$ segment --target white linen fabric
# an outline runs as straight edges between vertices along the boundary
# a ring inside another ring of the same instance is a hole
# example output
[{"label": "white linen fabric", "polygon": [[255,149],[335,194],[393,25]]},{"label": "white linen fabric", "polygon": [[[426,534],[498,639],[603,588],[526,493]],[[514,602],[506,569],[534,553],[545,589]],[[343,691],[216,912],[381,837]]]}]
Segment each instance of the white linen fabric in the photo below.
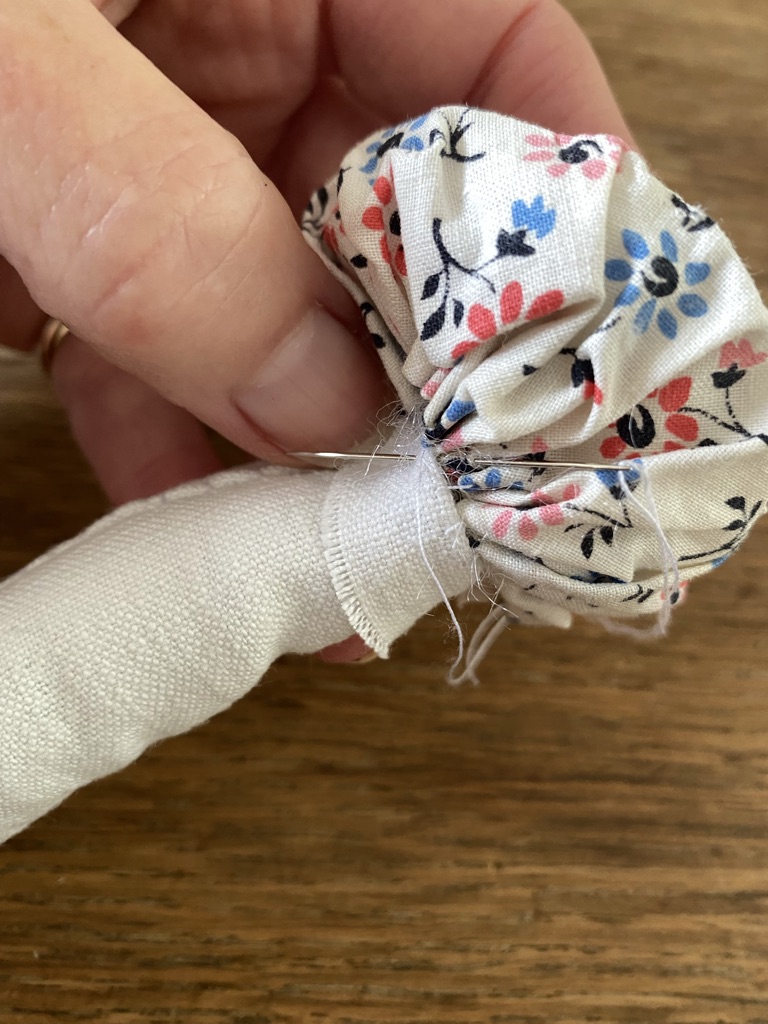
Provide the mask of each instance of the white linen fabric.
[{"label": "white linen fabric", "polygon": [[[459,497],[458,508],[480,569],[505,605],[524,620],[569,625],[573,613],[616,621],[656,612],[678,599],[682,587],[733,554],[766,506],[768,471],[768,311],[727,237],[700,208],[690,206],[653,177],[643,159],[610,135],[564,136],[486,111],[448,106],[376,135],[357,146],[308,206],[302,225],[316,250],[355,297],[405,408],[424,422],[425,436]],[[603,470],[546,470],[546,461],[605,464]],[[616,461],[638,459],[643,461],[618,476]],[[509,458],[529,460],[531,469],[504,466]],[[677,562],[675,586],[670,586],[669,553]]]},{"label": "white linen fabric", "polygon": [[[616,621],[670,608],[684,584],[730,556],[765,509],[768,462],[768,315],[746,270],[718,226],[655,180],[641,158],[610,136],[565,137],[488,112],[447,107],[369,139],[345,157],[340,173],[315,195],[303,221],[308,240],[355,296],[403,406],[388,443],[414,461],[352,464],[336,472],[252,468],[225,473],[117,511],[0,585],[0,840],[8,838],[84,783],[126,765],[152,743],[202,722],[250,689],[280,653],[314,651],[358,632],[379,654],[439,601],[480,587],[525,621],[568,625],[573,612]],[[597,463],[598,468],[554,469],[551,462]]]},{"label": "white linen fabric", "polygon": [[415,462],[373,467],[353,465],[337,473],[269,468],[233,470],[120,509],[0,584],[0,842],[9,838],[85,783],[126,766],[153,743],[196,726],[249,692],[278,656],[287,652],[308,653],[347,638],[355,627],[383,658],[392,642],[442,598],[432,573],[451,597],[469,588],[470,553],[448,489],[436,487],[427,456]]}]

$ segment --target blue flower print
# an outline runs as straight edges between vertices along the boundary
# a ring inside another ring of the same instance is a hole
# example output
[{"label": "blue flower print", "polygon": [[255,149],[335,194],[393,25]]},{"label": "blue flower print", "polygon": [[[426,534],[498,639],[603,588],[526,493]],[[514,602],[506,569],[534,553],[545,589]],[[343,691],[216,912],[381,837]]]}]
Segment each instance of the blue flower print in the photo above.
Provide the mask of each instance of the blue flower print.
[{"label": "blue flower print", "polygon": [[454,398],[449,405],[444,411],[441,417],[443,424],[454,424],[468,416],[475,411],[476,407],[474,402],[466,400],[462,400]]},{"label": "blue flower print", "polygon": [[[469,470],[458,477],[457,485],[461,490],[471,493],[478,493],[485,490],[497,490],[503,487],[503,479],[501,470],[495,467],[484,470],[476,470],[469,466],[464,467]],[[503,489],[520,491],[526,488],[521,480],[514,480],[505,485]]]},{"label": "blue flower print", "polygon": [[629,307],[642,300],[633,320],[634,329],[639,334],[645,334],[654,322],[664,337],[674,341],[678,332],[678,318],[674,310],[688,318],[697,318],[706,315],[709,307],[706,301],[694,291],[679,293],[682,281],[691,289],[709,278],[711,267],[707,262],[686,262],[681,271],[679,267],[679,255],[677,243],[669,231],[661,230],[659,237],[659,251],[654,253],[642,234],[626,228],[621,234],[624,248],[630,259],[609,259],[605,265],[605,275],[608,280],[627,283],[615,300],[614,307]]},{"label": "blue flower print", "polygon": [[[623,497],[624,491],[619,478],[619,470],[596,470],[596,475],[601,482],[616,497]],[[626,466],[621,472],[627,485],[632,491],[640,480],[640,473],[638,469],[633,466]],[[640,459],[635,461],[639,463]]]},{"label": "blue flower print", "polygon": [[527,229],[534,231],[539,240],[545,237],[555,228],[556,220],[556,209],[545,209],[543,196],[539,195],[528,205],[523,199],[514,200],[512,207],[512,219],[514,227],[518,229]]},{"label": "blue flower print", "polygon": [[424,142],[418,133],[418,129],[422,127],[427,120],[429,115],[425,114],[412,121],[387,129],[374,141],[366,147],[366,152],[372,154],[366,164],[359,169],[364,173],[372,174],[383,156],[391,148],[419,151],[425,148]]}]

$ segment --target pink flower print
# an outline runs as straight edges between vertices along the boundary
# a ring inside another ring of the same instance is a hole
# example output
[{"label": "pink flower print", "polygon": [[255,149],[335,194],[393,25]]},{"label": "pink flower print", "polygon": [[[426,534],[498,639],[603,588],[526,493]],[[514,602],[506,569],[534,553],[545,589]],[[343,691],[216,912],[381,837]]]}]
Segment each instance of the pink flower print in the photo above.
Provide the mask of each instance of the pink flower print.
[{"label": "pink flower print", "polygon": [[692,377],[685,376],[673,380],[659,390],[657,396],[660,407],[666,414],[665,425],[668,431],[680,440],[689,444],[697,440],[699,432],[699,426],[697,421],[694,417],[679,411],[687,405],[692,385]]},{"label": "pink flower print", "polygon": [[344,228],[341,219],[340,209],[337,203],[333,211],[331,220],[323,226],[322,237],[325,244],[331,251],[338,260],[340,255],[338,234],[345,234]]},{"label": "pink flower print", "polygon": [[523,540],[529,541],[534,539],[538,533],[538,527],[531,516],[526,513],[521,516],[518,525],[518,530],[520,535]]},{"label": "pink flower print", "polygon": [[511,508],[507,508],[497,515],[494,520],[492,526],[492,530],[494,537],[498,540],[503,540],[508,531],[511,522],[515,514],[515,510]]},{"label": "pink flower print", "polygon": [[[664,424],[667,430],[676,440],[666,440],[660,452],[666,453],[692,446],[699,436],[699,425],[697,419],[685,411],[689,399],[693,381],[688,375],[674,379],[661,388],[653,391],[646,398],[655,399],[665,415]],[[603,458],[610,461],[618,459],[627,448],[626,430],[624,438],[618,433],[607,438],[600,444],[600,452]],[[635,408],[649,421],[655,435],[654,417],[641,406]],[[631,451],[628,458],[638,457],[639,452]],[[633,434],[634,430],[630,425],[628,433]],[[648,454],[659,454],[658,450]],[[611,424],[615,429],[618,424]],[[653,441],[653,435],[648,438]]]},{"label": "pink flower print", "polygon": [[[361,220],[363,226],[380,234],[380,249],[383,260],[392,268],[392,272],[402,277],[407,275],[404,249],[400,239],[401,232],[399,212],[396,208],[390,212],[387,208],[392,205],[394,198],[394,190],[392,182],[384,176],[379,176],[374,182],[372,188],[379,205],[371,204],[364,209]],[[365,266],[365,257],[355,257],[352,261],[356,266],[355,259],[361,260],[359,265]]]},{"label": "pink flower print", "polygon": [[724,369],[729,369],[733,367],[744,369],[753,367],[762,363],[768,358],[768,352],[755,352],[747,338],[741,338],[738,342],[729,341],[724,344],[720,353],[719,368]]},{"label": "pink flower print", "polygon": [[[467,325],[474,338],[457,343],[451,353],[453,359],[459,359],[483,343],[503,332],[499,325],[508,326],[519,320],[524,306],[523,289],[519,282],[513,281],[506,285],[500,294],[498,318],[488,307],[481,304],[473,304],[468,311]],[[560,309],[566,300],[562,291],[555,289],[540,294],[530,303],[524,318],[527,322],[543,318]]]},{"label": "pink flower print", "polygon": [[440,446],[443,452],[450,452],[456,450],[464,445],[464,438],[460,427],[457,427],[443,440]]},{"label": "pink flower print", "polygon": [[436,394],[440,386],[450,373],[450,369],[446,368],[437,368],[430,378],[422,387],[420,393],[422,398],[431,399]]},{"label": "pink flower print", "polygon": [[[495,538],[500,541],[506,537],[513,522],[521,539],[528,541],[532,540],[537,536],[540,526],[560,526],[565,520],[564,504],[579,497],[582,488],[577,484],[572,482],[565,485],[559,493],[537,489],[529,496],[533,507],[523,511],[511,508],[504,509],[494,519],[491,530]],[[531,454],[545,453],[549,447],[542,437],[536,437],[531,447]]]},{"label": "pink flower print", "polygon": [[521,513],[514,509],[508,508],[499,513],[494,519],[492,526],[492,533],[497,540],[503,540],[514,521],[519,535],[524,541],[532,541],[538,534],[540,526],[560,526],[565,520],[562,502],[572,500],[578,495],[578,487],[568,486],[561,498],[557,499],[540,491],[534,492],[531,497],[536,506]]},{"label": "pink flower print", "polygon": [[535,490],[531,495],[531,501],[537,506],[551,506],[558,505],[562,502],[574,500],[581,493],[581,489],[579,485],[575,483],[569,483],[563,489],[562,493],[558,497],[549,492],[539,489]]},{"label": "pink flower print", "polygon": [[612,161],[618,169],[623,152],[628,146],[617,136],[606,136],[608,146],[602,145],[595,139],[555,133],[548,135],[537,133],[526,135],[525,140],[534,149],[523,157],[527,162],[541,162],[547,164],[546,171],[550,176],[558,178],[566,174],[574,167],[579,167],[583,175],[590,180],[596,180],[604,176]]},{"label": "pink flower print", "polygon": [[611,435],[603,440],[600,446],[600,453],[602,457],[608,461],[612,461],[616,459],[626,450],[627,446],[623,439],[617,435]]},{"label": "pink flower print", "polygon": [[[497,540],[503,540],[509,532],[510,527],[514,521],[520,538],[525,541],[532,541],[538,534],[539,528],[531,512],[517,513],[515,509],[508,508],[504,510],[495,517],[492,526],[492,533]],[[549,511],[554,510],[558,506],[545,506]],[[563,517],[561,512],[557,523],[562,522]]]}]

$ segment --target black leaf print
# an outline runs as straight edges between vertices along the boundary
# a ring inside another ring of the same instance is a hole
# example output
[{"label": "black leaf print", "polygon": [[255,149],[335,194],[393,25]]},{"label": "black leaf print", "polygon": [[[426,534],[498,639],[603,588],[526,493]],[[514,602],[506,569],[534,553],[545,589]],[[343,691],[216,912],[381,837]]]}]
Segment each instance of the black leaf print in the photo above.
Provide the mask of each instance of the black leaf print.
[{"label": "black leaf print", "polygon": [[404,132],[401,131],[394,134],[380,145],[376,153],[377,158],[379,159],[391,149],[398,148],[404,136]]},{"label": "black leaf print", "polygon": [[390,218],[389,225],[390,233],[397,236],[401,236],[401,228],[400,215],[398,210],[394,210]]},{"label": "black leaf print", "polygon": [[465,109],[456,125],[447,124],[448,134],[440,128],[432,128],[429,137],[429,146],[434,145],[440,138],[444,144],[440,152],[442,157],[451,159],[459,163],[469,163],[481,159],[485,156],[485,152],[469,154],[459,152],[459,144],[468,130],[472,126],[472,122],[466,122],[465,118],[469,111]]},{"label": "black leaf print", "polygon": [[446,427],[438,422],[433,427],[429,428],[424,431],[424,437],[429,441],[434,441],[438,442],[444,440],[452,428],[453,427]]},{"label": "black leaf print", "polygon": [[742,496],[735,496],[725,500],[725,504],[729,507],[744,513],[744,518],[735,519],[722,529],[738,535],[714,549],[685,555],[679,557],[680,562],[698,560],[715,555],[722,555],[736,550],[741,543],[750,523],[763,504],[762,500],[758,500],[746,515],[746,499]]},{"label": "black leaf print", "polygon": [[386,344],[384,340],[380,335],[375,333],[371,333],[370,337],[375,347],[380,348],[384,348]]},{"label": "black leaf print", "polygon": [[433,273],[425,280],[422,292],[421,299],[425,300],[433,296],[436,292],[438,288],[440,279],[440,273]]},{"label": "black leaf print", "polygon": [[586,559],[590,558],[593,552],[594,542],[593,530],[589,530],[583,537],[581,541],[581,550],[583,555]]},{"label": "black leaf print", "polygon": [[453,320],[454,326],[458,327],[463,318],[464,312],[464,304],[460,300],[454,299],[453,302]]},{"label": "black leaf print", "polygon": [[[600,155],[603,151],[597,142],[593,139],[583,139],[575,142],[565,148],[560,149],[559,154],[560,160],[567,164],[577,164],[585,162],[596,155]],[[588,147],[592,147],[596,153],[591,151]]]},{"label": "black leaf print", "polygon": [[715,221],[711,217],[707,216],[703,219],[692,225],[686,229],[690,232],[694,232],[715,226]]},{"label": "black leaf print", "polygon": [[586,382],[594,382],[594,369],[591,361],[587,359],[575,358],[571,368],[572,385],[577,388]]},{"label": "black leaf print", "polygon": [[744,520],[737,519],[733,521],[723,528],[724,530],[729,531],[734,531],[742,529],[746,525]]},{"label": "black leaf print", "polygon": [[740,369],[735,362],[725,371],[721,371],[712,373],[712,379],[715,387],[721,389],[726,389],[731,387],[746,375],[746,370]]},{"label": "black leaf print", "polygon": [[[649,411],[643,406],[639,404],[634,407],[631,413],[620,418],[616,423],[616,429],[619,436],[626,444],[637,449],[647,448],[654,440],[656,433],[654,421]],[[639,414],[639,422],[635,417],[635,413]]]},{"label": "black leaf print", "polygon": [[695,232],[707,229],[715,225],[714,220],[708,216],[699,208],[691,207],[678,196],[674,194],[671,197],[672,204],[681,212],[682,226],[689,232]]},{"label": "black leaf print", "polygon": [[497,237],[496,244],[498,256],[529,256],[535,254],[535,248],[527,244],[525,240],[527,229],[523,229],[513,232],[508,232],[505,228],[501,228]]},{"label": "black leaf print", "polygon": [[600,528],[600,535],[603,542],[608,546],[612,545],[614,537],[614,528],[608,524]]},{"label": "black leaf print", "polygon": [[536,372],[538,368],[529,364],[524,364],[522,368],[522,372],[524,376],[530,375]]},{"label": "black leaf print", "polygon": [[367,267],[368,261],[366,257],[362,254],[357,254],[351,258],[350,263],[355,267],[361,269]]},{"label": "black leaf print", "polygon": [[460,474],[470,474],[476,472],[476,467],[465,459],[459,457],[446,460],[445,466],[450,472],[454,472]]},{"label": "black leaf print", "polygon": [[446,299],[444,298],[440,305],[427,319],[422,329],[420,337],[422,341],[428,340],[435,336],[442,328],[444,324],[446,312]]}]

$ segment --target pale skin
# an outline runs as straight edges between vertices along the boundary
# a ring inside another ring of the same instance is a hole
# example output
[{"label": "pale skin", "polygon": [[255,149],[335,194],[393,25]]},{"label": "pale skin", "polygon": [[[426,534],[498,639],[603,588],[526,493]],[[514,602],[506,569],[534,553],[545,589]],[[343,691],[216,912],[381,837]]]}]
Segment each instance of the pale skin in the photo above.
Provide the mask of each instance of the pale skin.
[{"label": "pale skin", "polygon": [[[564,133],[607,132],[633,142],[587,39],[556,0],[216,0],[6,0],[0,9],[0,163],[4,169],[0,212],[0,343],[24,349],[33,345],[47,314],[61,318],[74,331],[55,356],[52,378],[78,442],[114,503],[149,495],[220,468],[201,421],[255,456],[284,461],[286,450],[344,448],[366,434],[388,393],[373,349],[362,335],[355,306],[319,263],[301,236],[294,217],[351,146],[370,132],[445,103],[468,103],[508,113]],[[289,358],[299,326],[311,322],[333,328],[326,346],[321,335],[295,366]],[[328,657],[351,661],[363,651],[355,637]]]}]

